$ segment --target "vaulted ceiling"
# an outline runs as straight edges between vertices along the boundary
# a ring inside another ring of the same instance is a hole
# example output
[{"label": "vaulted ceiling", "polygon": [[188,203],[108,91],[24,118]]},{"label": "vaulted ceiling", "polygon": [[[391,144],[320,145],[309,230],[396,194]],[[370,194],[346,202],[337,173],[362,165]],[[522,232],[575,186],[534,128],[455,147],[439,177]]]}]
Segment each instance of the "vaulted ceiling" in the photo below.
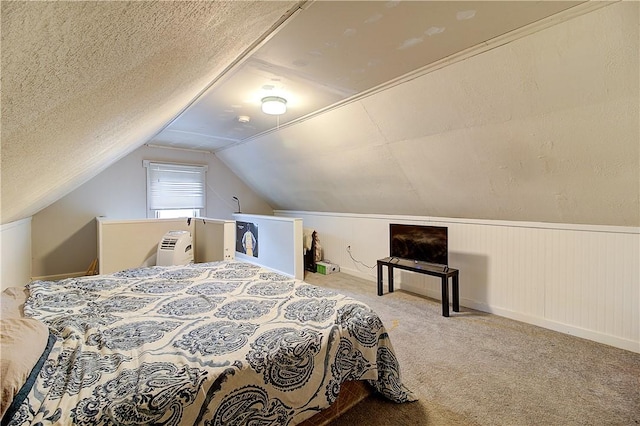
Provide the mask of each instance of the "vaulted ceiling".
[{"label": "vaulted ceiling", "polygon": [[[267,40],[216,81],[182,114],[149,143],[156,145],[218,151],[348,100],[362,96],[373,89],[419,71],[428,65],[577,5],[579,1],[542,2],[412,1],[319,1],[307,3]],[[287,112],[276,118],[260,112],[261,99],[268,96],[276,96],[287,100]],[[238,117],[247,117],[249,122],[239,122]]]},{"label": "vaulted ceiling", "polygon": [[1,1],[2,83],[2,224],[30,216],[79,186],[146,142],[171,121],[215,79],[277,27],[299,5],[298,1],[149,2],[145,1],[103,2],[61,2]]},{"label": "vaulted ceiling", "polygon": [[[372,213],[639,226],[638,81],[638,3],[520,2],[323,2],[2,2],[2,224],[32,215],[75,188],[143,144],[212,151],[274,208],[359,213]],[[276,117],[260,113],[260,99],[273,94],[288,99],[288,112]]]}]

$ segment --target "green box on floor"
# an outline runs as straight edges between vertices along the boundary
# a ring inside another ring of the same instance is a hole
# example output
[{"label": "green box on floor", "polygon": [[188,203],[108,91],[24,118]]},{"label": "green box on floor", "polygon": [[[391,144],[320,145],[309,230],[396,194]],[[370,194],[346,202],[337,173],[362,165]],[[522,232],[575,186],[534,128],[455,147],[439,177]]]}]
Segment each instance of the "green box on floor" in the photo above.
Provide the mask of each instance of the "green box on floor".
[{"label": "green box on floor", "polygon": [[326,275],[327,273],[327,268],[326,264],[320,263],[322,262],[317,262],[316,265],[316,272]]},{"label": "green box on floor", "polygon": [[319,274],[327,275],[339,271],[339,266],[337,265],[324,262],[317,262],[316,265],[316,272],[321,273]]}]

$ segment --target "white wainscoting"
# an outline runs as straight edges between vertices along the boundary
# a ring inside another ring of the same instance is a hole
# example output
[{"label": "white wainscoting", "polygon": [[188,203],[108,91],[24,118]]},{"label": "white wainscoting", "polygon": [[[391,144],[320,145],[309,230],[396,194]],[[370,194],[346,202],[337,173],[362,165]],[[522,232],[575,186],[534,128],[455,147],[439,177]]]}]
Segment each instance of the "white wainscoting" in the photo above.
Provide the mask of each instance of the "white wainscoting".
[{"label": "white wainscoting", "polygon": [[0,286],[2,290],[9,287],[17,287],[24,286],[31,281],[31,261],[32,257],[31,246],[31,227],[32,217],[5,224],[0,225]]},{"label": "white wainscoting", "polygon": [[[347,214],[293,211],[275,211],[276,215],[302,218],[304,227],[317,229],[325,258],[339,265],[340,271],[371,280],[371,292],[375,291],[376,260],[389,255],[389,223],[431,224],[449,227],[449,266],[460,270],[460,301],[462,306],[495,314],[640,353],[640,228],[632,227],[577,225],[404,216]],[[439,279],[399,270],[395,278],[398,288],[440,299]],[[350,245],[353,260],[346,249]]]}]

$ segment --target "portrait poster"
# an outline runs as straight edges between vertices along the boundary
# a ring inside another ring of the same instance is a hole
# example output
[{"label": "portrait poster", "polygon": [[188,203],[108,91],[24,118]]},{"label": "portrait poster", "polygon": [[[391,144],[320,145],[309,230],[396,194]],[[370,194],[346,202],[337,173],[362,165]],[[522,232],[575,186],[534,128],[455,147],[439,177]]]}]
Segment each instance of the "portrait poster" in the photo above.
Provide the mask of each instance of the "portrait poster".
[{"label": "portrait poster", "polygon": [[258,227],[255,223],[236,221],[236,251],[248,255],[246,256],[258,257]]}]

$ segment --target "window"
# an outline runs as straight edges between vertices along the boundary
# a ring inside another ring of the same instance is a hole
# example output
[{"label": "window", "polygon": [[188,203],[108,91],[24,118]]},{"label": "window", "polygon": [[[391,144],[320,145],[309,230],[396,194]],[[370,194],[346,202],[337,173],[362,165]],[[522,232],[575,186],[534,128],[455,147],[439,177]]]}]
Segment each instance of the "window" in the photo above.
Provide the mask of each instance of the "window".
[{"label": "window", "polygon": [[159,218],[193,217],[204,216],[206,203],[205,195],[206,189],[206,174],[207,166],[164,163],[151,162],[146,159],[143,163],[147,170],[147,201],[148,217]]}]

